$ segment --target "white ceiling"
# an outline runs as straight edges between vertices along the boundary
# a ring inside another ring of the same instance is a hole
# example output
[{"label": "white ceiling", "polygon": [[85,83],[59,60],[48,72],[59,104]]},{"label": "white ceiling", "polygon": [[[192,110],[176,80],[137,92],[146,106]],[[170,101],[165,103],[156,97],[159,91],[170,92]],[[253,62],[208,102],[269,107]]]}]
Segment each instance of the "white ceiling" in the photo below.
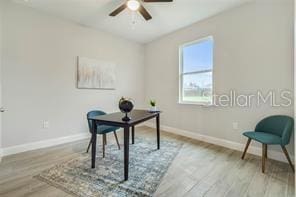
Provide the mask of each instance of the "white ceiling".
[{"label": "white ceiling", "polygon": [[146,43],[159,37],[196,22],[226,10],[242,4],[250,0],[175,0],[171,3],[143,3],[144,7],[149,11],[153,18],[149,21],[145,21],[141,15],[135,13],[136,19],[136,26],[131,26],[132,16],[132,12],[128,8],[115,17],[109,17],[108,14],[122,4],[126,0],[12,0],[16,2],[39,9],[63,18],[69,19],[80,24],[115,34],[123,37],[132,40],[142,43]]}]

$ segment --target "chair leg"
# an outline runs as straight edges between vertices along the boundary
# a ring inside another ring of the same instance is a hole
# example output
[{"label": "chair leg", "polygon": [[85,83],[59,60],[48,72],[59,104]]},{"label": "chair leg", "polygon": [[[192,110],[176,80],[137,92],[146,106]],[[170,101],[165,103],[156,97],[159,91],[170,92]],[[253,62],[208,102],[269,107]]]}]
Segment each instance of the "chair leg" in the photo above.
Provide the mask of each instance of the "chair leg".
[{"label": "chair leg", "polygon": [[103,154],[103,158],[105,158],[105,152],[106,138],[106,134],[103,134],[102,136],[102,140]]},{"label": "chair leg", "polygon": [[251,141],[251,138],[248,138],[248,140],[244,150],[243,154],[241,158],[244,159],[246,153],[248,148]]},{"label": "chair leg", "polygon": [[89,149],[91,145],[92,141],[92,136],[91,138],[87,148],[86,153],[90,152],[89,151]]},{"label": "chair leg", "polygon": [[120,146],[116,132],[115,130],[114,132],[113,132],[118,146],[119,151],[120,150]]},{"label": "chair leg", "polygon": [[265,173],[265,167],[266,157],[266,153],[267,145],[266,144],[262,144],[262,173]]},{"label": "chair leg", "polygon": [[104,134],[105,145],[107,145],[107,134]]},{"label": "chair leg", "polygon": [[289,156],[287,149],[286,150],[285,146],[281,146],[284,153],[291,167],[293,172],[295,172],[294,166]]}]

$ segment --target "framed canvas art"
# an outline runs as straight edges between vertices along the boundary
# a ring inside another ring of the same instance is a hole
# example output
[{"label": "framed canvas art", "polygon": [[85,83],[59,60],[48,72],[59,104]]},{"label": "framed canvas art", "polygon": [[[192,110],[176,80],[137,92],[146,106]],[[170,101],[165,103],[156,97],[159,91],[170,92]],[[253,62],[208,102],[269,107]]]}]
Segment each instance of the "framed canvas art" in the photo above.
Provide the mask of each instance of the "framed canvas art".
[{"label": "framed canvas art", "polygon": [[84,57],[78,57],[78,61],[77,82],[77,88],[82,89],[115,89],[116,81],[116,73],[115,75],[116,70],[116,66],[114,63],[102,61],[97,60]]}]

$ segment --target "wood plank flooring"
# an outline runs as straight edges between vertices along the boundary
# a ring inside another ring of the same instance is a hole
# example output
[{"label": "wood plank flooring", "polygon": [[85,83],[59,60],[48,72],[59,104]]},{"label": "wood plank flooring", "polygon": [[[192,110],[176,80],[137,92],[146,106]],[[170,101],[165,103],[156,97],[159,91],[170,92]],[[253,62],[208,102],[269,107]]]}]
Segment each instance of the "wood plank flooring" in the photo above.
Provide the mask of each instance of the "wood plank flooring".
[{"label": "wood plank flooring", "polygon": [[[182,148],[167,172],[154,196],[185,197],[218,197],[222,196],[231,197],[286,197],[295,196],[294,180],[294,176],[288,164],[272,160],[267,161],[265,174],[261,174],[261,159],[257,156],[247,154],[245,160],[240,159],[242,153],[240,152],[199,141],[163,132],[161,132],[161,138],[172,138],[184,143]],[[69,197],[69,194],[62,191],[37,180],[32,177],[40,172],[66,160],[77,157],[81,153],[85,151],[88,143],[87,139],[76,142],[49,148],[32,151],[4,157],[0,165],[0,197],[7,197],[31,196],[36,197]],[[155,138],[155,131],[147,127],[136,128],[136,136],[151,138]],[[108,144],[115,143],[113,133],[108,136]],[[119,140],[122,145],[123,139],[122,132],[119,132]],[[99,138],[97,143],[101,144],[101,138]],[[108,146],[105,153],[108,154]]]}]

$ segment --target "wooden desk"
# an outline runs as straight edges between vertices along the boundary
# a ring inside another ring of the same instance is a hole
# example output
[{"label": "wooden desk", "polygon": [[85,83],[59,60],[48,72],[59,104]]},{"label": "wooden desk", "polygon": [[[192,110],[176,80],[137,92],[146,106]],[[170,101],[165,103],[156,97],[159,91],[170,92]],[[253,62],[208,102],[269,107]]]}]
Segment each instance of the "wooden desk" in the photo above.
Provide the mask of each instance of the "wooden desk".
[{"label": "wooden desk", "polygon": [[132,120],[126,122],[122,120],[122,117],[124,117],[124,114],[120,112],[99,116],[93,117],[89,119],[92,120],[93,129],[92,134],[92,139],[93,139],[92,143],[91,168],[95,168],[96,151],[97,131],[97,126],[100,125],[106,125],[120,127],[124,128],[124,180],[128,180],[129,158],[129,130],[131,126],[132,128],[132,144],[134,144],[134,139],[135,125],[151,119],[156,118],[157,149],[161,148],[160,147],[160,124],[159,122],[160,112],[149,112],[146,110],[133,110],[129,115],[130,119]]}]

